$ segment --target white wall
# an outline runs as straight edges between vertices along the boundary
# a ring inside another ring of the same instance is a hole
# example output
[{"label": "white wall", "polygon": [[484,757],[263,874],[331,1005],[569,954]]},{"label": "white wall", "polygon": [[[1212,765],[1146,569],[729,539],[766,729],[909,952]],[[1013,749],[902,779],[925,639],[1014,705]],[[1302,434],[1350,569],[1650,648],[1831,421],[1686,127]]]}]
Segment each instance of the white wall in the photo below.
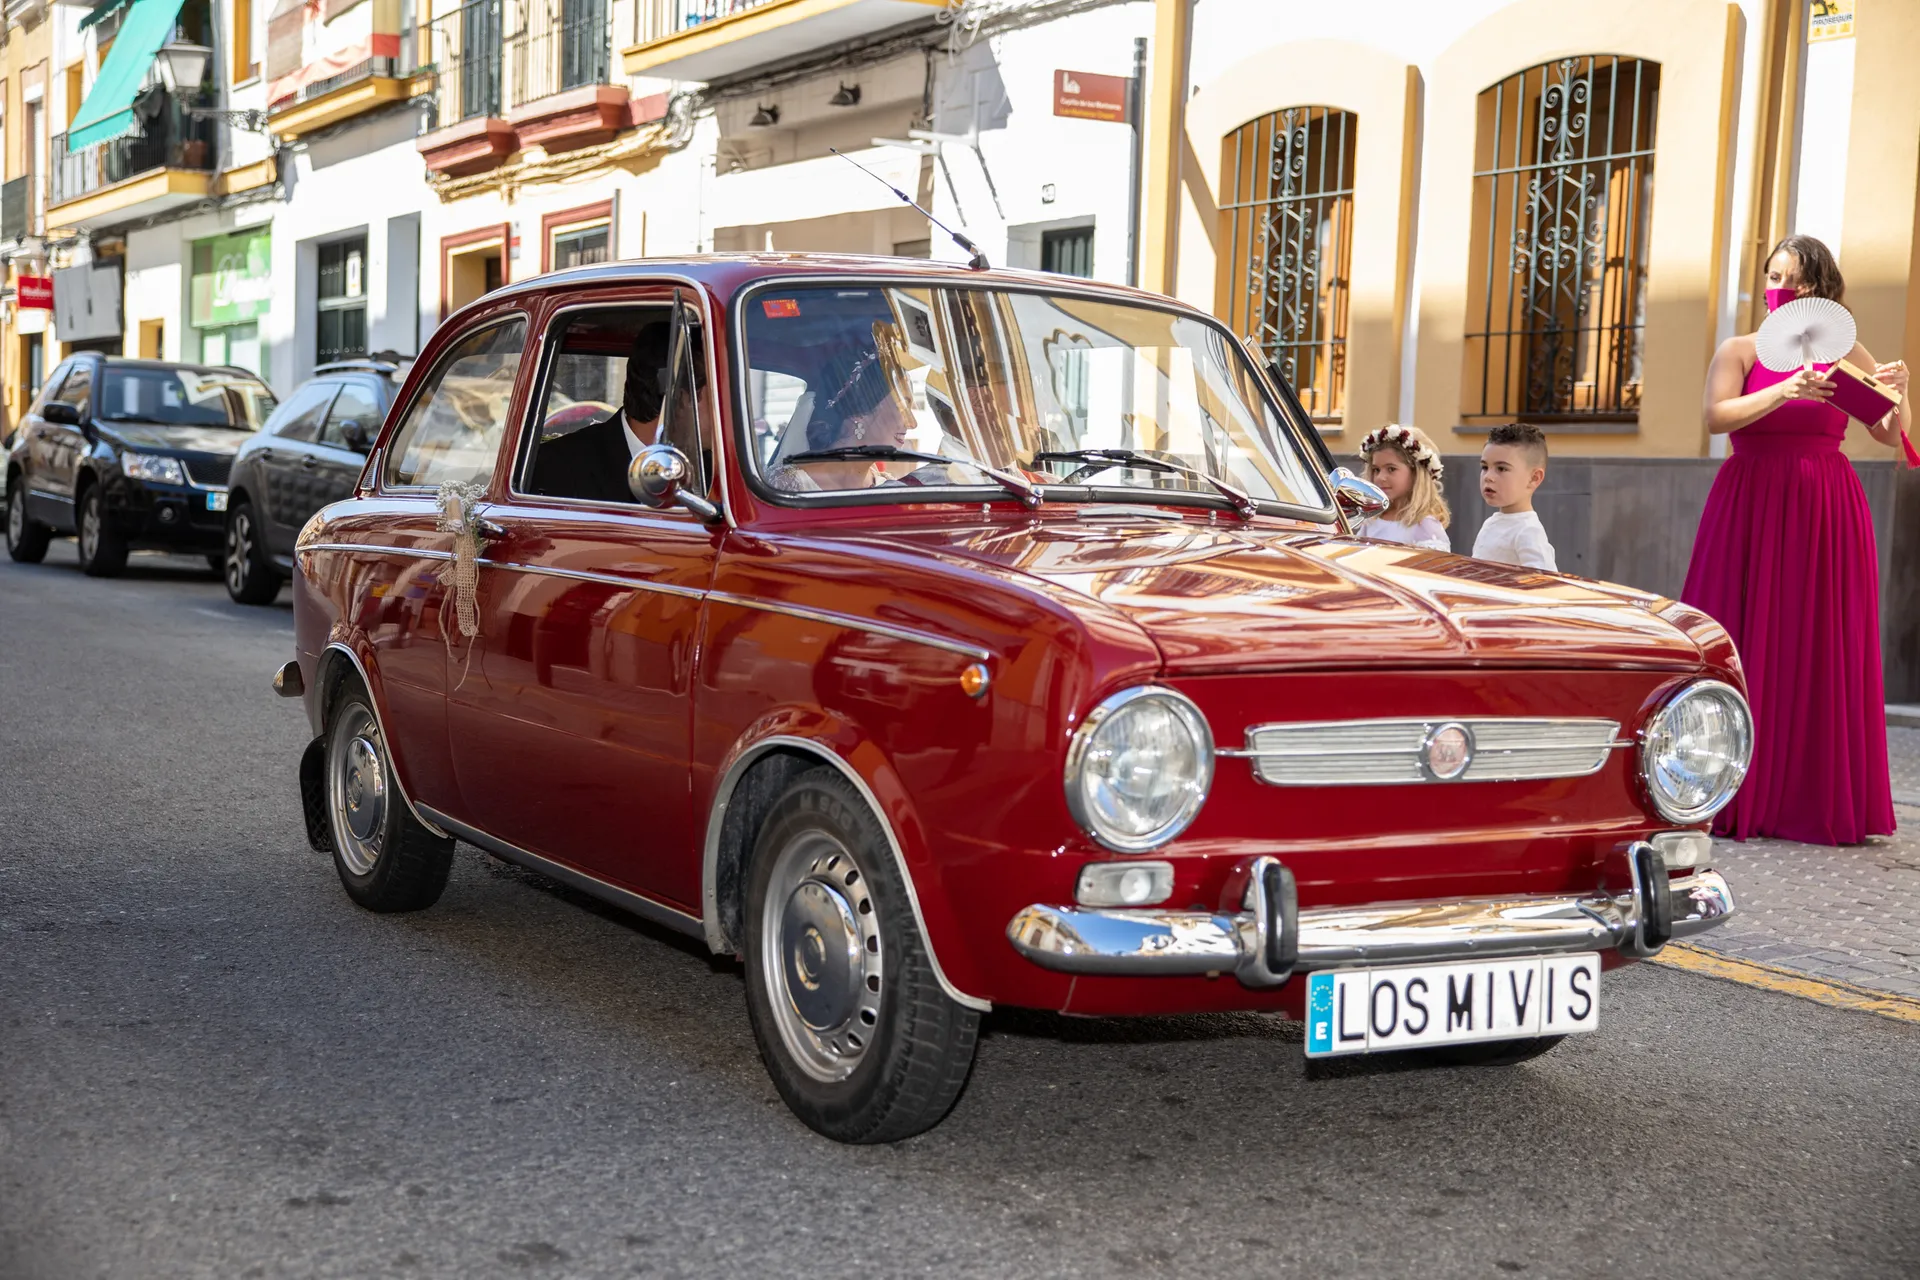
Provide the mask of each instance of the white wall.
[{"label": "white wall", "polygon": [[1821,238],[1838,257],[1844,228],[1844,195],[1854,80],[1855,38],[1850,37],[1817,41],[1806,47],[1801,114],[1801,143],[1794,181],[1792,232]]}]

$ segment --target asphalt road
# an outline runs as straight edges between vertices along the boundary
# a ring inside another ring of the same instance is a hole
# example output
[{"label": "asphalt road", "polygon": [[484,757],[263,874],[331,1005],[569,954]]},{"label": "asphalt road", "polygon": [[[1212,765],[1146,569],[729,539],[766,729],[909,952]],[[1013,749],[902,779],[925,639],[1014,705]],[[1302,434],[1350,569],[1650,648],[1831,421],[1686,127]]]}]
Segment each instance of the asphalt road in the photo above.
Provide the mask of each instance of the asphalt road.
[{"label": "asphalt road", "polygon": [[805,1275],[1920,1276],[1920,1028],[1645,965],[1606,985],[1601,1030],[1520,1068],[1360,1071],[1307,1080],[1297,1026],[1255,1017],[1119,1022],[994,1013],[958,1109],[933,1133],[890,1148],[841,1148],[806,1131],[779,1103],[753,1050],[739,971],[690,944],[463,848],[445,898],[429,913],[384,919],[354,909],[301,835],[293,773],[306,728],[297,705],[270,696],[268,673],[291,652],[289,608],[239,609],[197,562],[137,557],[124,581],[84,580],[61,542],[43,567],[0,566],[0,1278],[84,1277]]}]

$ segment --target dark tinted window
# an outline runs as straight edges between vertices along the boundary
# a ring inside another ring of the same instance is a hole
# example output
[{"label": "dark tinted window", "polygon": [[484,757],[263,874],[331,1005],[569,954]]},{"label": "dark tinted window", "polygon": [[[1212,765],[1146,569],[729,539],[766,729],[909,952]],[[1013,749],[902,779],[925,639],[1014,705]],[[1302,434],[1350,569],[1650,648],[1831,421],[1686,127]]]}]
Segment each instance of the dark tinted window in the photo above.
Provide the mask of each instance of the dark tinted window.
[{"label": "dark tinted window", "polygon": [[73,405],[85,414],[90,399],[92,375],[92,367],[89,361],[79,360],[73,365],[57,393],[52,398]]},{"label": "dark tinted window", "polygon": [[340,384],[332,381],[314,381],[301,388],[276,411],[267,428],[271,433],[286,439],[300,441],[313,441],[317,439],[328,408]]},{"label": "dark tinted window", "polygon": [[349,447],[342,430],[345,423],[358,422],[368,441],[377,433],[382,417],[378,394],[373,387],[362,381],[355,380],[343,383],[327,415],[320,437],[320,443],[341,448]]},{"label": "dark tinted window", "polygon": [[[137,421],[175,425],[200,425],[255,430],[267,417],[276,403],[264,383],[240,370],[179,368],[110,365],[104,370],[96,415],[105,420]],[[62,390],[63,399],[71,386],[72,378]]]}]

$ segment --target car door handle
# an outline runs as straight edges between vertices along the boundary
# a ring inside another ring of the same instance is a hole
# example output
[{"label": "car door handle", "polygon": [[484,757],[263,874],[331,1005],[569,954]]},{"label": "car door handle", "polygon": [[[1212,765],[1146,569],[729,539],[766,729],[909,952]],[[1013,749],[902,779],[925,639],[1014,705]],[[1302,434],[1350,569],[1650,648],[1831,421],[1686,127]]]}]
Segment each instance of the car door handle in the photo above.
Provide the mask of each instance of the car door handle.
[{"label": "car door handle", "polygon": [[505,526],[484,517],[475,517],[475,528],[484,539],[491,541],[503,540],[508,537],[509,531]]},{"label": "car door handle", "polygon": [[270,461],[274,460],[276,456],[275,451],[269,448],[263,448],[257,451],[257,457],[263,461]]},{"label": "car door handle", "polygon": [[318,461],[313,455],[308,455],[302,458],[301,464],[302,468],[310,470],[314,468],[318,465]]}]

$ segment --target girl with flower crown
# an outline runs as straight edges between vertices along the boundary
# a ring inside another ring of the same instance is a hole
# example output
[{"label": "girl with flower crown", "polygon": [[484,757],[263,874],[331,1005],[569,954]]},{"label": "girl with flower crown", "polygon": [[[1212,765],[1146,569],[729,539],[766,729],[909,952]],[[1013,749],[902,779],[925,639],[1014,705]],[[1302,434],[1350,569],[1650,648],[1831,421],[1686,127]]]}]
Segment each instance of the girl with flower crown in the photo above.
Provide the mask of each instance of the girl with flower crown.
[{"label": "girl with flower crown", "polygon": [[1357,523],[1356,536],[1441,551],[1452,550],[1447,531],[1451,515],[1441,487],[1444,465],[1432,441],[1419,428],[1390,424],[1367,435],[1359,448],[1366,461],[1365,478],[1382,490],[1390,502],[1386,511]]}]

